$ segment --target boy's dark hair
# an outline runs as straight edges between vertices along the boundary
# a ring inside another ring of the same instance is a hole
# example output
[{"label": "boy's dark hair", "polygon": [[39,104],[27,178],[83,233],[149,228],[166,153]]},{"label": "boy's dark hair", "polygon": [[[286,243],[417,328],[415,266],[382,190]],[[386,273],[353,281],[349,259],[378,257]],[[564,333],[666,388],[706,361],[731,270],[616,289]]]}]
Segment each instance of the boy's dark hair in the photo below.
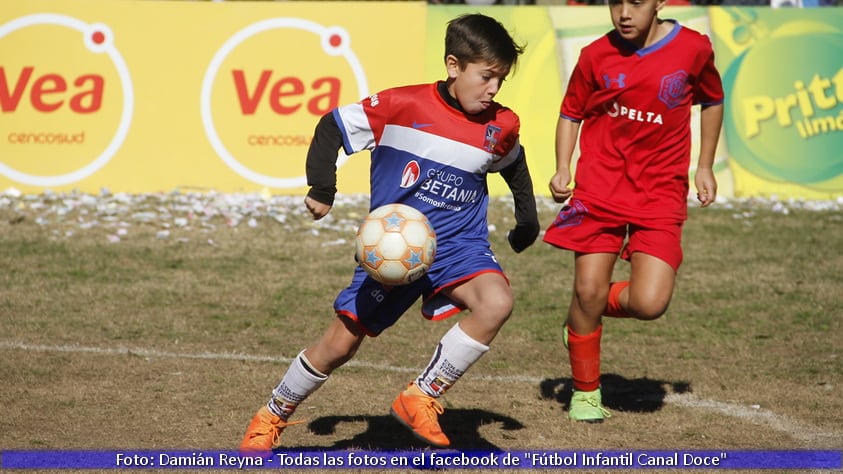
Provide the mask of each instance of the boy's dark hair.
[{"label": "boy's dark hair", "polygon": [[518,56],[524,52],[525,46],[517,45],[503,25],[495,19],[481,14],[465,14],[451,20],[448,24],[445,37],[445,57],[452,55],[458,59],[461,69],[467,64],[484,62],[493,66],[511,69],[517,65]]}]

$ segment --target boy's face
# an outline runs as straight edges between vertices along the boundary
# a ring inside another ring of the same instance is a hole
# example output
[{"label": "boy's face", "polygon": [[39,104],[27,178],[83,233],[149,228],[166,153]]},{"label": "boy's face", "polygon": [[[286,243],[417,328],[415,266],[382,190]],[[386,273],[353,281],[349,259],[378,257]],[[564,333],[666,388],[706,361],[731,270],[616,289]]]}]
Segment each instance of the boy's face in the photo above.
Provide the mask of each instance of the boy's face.
[{"label": "boy's face", "polygon": [[612,20],[615,30],[625,39],[639,46],[643,46],[657,22],[657,14],[664,6],[666,0],[609,0],[609,6]]},{"label": "boy's face", "polygon": [[478,114],[487,109],[498,92],[509,72],[509,68],[496,67],[485,63],[467,63],[464,68],[460,67],[459,61],[453,56],[446,57],[446,66],[450,81],[449,92],[458,101],[465,112],[471,115]]}]

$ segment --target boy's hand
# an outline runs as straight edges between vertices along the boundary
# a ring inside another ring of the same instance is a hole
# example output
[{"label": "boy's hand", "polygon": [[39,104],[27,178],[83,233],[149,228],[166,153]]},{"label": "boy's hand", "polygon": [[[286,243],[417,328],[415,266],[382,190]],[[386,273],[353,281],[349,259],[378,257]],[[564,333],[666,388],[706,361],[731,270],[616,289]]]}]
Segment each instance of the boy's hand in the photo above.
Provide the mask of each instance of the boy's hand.
[{"label": "boy's hand", "polygon": [[308,196],[305,198],[304,202],[307,209],[311,214],[314,220],[318,220],[327,215],[330,210],[332,206],[319,202],[315,200]]},{"label": "boy's hand", "polygon": [[556,203],[563,203],[571,196],[572,192],[569,186],[571,179],[570,170],[558,171],[551,179],[549,185],[551,195]]},{"label": "boy's hand", "polygon": [[534,243],[539,233],[539,222],[526,222],[524,223],[519,223],[511,230],[507,233],[507,239],[512,249],[518,254]]},{"label": "boy's hand", "polygon": [[695,175],[695,183],[697,190],[697,198],[701,204],[701,207],[707,207],[716,200],[717,188],[717,183],[711,168],[697,168]]}]

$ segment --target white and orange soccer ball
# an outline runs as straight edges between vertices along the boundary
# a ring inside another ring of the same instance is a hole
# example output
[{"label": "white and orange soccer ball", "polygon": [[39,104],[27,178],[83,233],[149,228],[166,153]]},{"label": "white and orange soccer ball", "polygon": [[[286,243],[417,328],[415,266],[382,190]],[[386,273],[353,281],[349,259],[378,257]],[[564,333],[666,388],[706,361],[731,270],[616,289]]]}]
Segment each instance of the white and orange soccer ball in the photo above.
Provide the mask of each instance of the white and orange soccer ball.
[{"label": "white and orange soccer ball", "polygon": [[424,214],[415,208],[404,204],[394,203],[379,207],[370,212],[358,229],[356,236],[356,258],[360,266],[374,279],[385,285],[393,286],[407,284],[420,278],[426,273],[434,261],[436,249],[436,236],[433,228]]}]

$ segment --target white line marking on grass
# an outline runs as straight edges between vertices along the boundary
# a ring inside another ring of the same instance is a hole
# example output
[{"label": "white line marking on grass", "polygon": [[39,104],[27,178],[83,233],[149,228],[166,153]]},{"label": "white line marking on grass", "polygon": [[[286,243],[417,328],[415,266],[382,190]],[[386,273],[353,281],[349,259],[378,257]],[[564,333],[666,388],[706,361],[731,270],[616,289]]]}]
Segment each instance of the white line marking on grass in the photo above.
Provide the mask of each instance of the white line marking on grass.
[{"label": "white line marking on grass", "polygon": [[[793,421],[767,410],[711,400],[701,399],[692,394],[685,393],[681,394],[671,393],[664,397],[664,403],[695,409],[717,412],[727,416],[744,420],[757,425],[764,425],[776,431],[788,434],[802,441],[815,441],[823,439],[843,439],[843,434],[831,432],[820,432],[816,428]],[[233,353],[181,353],[139,348],[107,348],[65,345],[58,346],[27,344],[20,342],[0,341],[0,349],[45,352],[91,353],[105,355],[131,355],[149,358],[161,358],[240,361],[281,363],[289,364],[294,359],[283,357],[261,356]],[[402,373],[418,373],[421,368],[397,367],[357,360],[351,360],[343,366],[348,367],[355,367]],[[475,376],[479,379],[500,382],[520,382],[539,385],[545,378],[529,376]]]},{"label": "white line marking on grass", "polygon": [[799,423],[776,414],[768,410],[711,400],[701,399],[692,394],[673,394],[666,395],[664,401],[675,405],[718,412],[731,417],[743,419],[758,425],[764,425],[776,431],[788,434],[797,439],[804,441],[816,441],[827,438],[843,440],[843,434],[831,432],[822,432],[811,426]]}]

